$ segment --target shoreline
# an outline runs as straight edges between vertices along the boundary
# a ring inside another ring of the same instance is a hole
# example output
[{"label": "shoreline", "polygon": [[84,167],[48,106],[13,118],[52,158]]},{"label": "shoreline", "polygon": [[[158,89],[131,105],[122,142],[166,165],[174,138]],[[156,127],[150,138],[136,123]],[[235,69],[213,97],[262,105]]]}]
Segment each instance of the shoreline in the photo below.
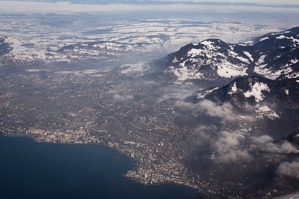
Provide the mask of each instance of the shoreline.
[{"label": "shoreline", "polygon": [[121,175],[123,177],[137,184],[147,187],[169,186],[177,186],[183,188],[185,188],[191,191],[197,195],[201,197],[203,197],[200,195],[202,195],[199,190],[193,187],[191,187],[187,185],[182,184],[178,184],[174,182],[170,182],[162,183],[164,182],[152,183],[146,183],[142,181],[140,181],[136,178],[128,176],[127,175],[129,171],[134,171],[136,172],[138,168],[138,161],[136,158],[132,158],[130,155],[125,153],[126,152],[121,151],[116,148],[112,148],[103,144],[99,143],[59,143],[36,140],[34,138],[27,135],[17,134],[5,133],[1,131],[0,132],[0,136],[8,137],[13,138],[24,138],[38,144],[50,144],[54,146],[55,145],[75,145],[80,146],[78,145],[95,146],[100,147],[107,150],[114,152],[118,153],[117,154],[122,156],[129,160],[132,164],[134,166],[124,171]]}]

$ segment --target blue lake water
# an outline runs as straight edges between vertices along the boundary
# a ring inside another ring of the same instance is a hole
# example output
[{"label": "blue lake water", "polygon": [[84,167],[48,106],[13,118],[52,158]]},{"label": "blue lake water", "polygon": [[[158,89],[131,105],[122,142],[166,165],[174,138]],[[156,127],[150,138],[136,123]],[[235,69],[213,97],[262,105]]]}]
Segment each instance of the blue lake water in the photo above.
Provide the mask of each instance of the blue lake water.
[{"label": "blue lake water", "polygon": [[82,145],[37,143],[27,138],[21,137],[7,137],[0,135],[0,199],[7,199],[65,199],[69,198],[74,199],[90,198],[105,199],[167,199],[191,199],[200,198],[200,196],[192,190],[185,187],[174,185],[165,185],[147,186],[136,183],[122,176],[126,171],[134,167],[133,161],[129,158],[105,147],[94,145]]}]

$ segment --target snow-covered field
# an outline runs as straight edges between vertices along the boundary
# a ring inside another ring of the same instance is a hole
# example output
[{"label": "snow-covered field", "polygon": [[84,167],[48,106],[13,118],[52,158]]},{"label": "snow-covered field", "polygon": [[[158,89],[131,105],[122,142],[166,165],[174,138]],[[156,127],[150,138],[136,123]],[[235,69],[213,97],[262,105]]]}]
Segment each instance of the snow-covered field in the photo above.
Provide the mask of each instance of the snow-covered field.
[{"label": "snow-covered field", "polygon": [[[206,21],[199,19],[144,19],[136,20],[124,19],[117,22],[108,22],[104,20],[99,16],[92,16],[81,18],[77,16],[67,16],[55,15],[47,17],[43,16],[25,15],[21,17],[13,15],[9,17],[0,14],[1,27],[0,35],[6,37],[6,42],[12,45],[13,49],[7,56],[18,61],[30,61],[34,60],[49,61],[64,61],[69,62],[79,60],[102,59],[116,58],[131,54],[132,63],[126,61],[125,64],[132,64],[156,58],[162,57],[172,52],[177,51],[180,47],[190,43],[197,43],[208,38],[218,38],[233,43],[247,40],[256,35],[260,35],[269,32],[278,30],[278,27],[261,26],[245,23],[224,22],[220,26],[218,22]],[[58,51],[59,49],[73,44],[77,45],[73,48],[69,48],[62,52]]]}]

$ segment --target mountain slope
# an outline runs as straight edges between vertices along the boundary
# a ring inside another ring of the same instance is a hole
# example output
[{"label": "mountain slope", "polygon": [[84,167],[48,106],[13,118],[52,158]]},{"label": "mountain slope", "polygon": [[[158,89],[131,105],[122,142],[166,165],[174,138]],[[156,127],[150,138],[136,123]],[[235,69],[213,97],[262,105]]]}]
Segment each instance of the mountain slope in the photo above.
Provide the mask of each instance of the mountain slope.
[{"label": "mountain slope", "polygon": [[232,79],[240,76],[255,75],[260,75],[270,79],[299,78],[299,36],[298,32],[299,28],[297,27],[286,31],[274,33],[270,33],[258,38],[252,44],[229,44],[217,39],[211,39],[205,40],[197,44],[189,44],[181,48],[180,50],[169,55],[160,62],[162,64],[161,69],[167,73],[175,76],[178,82],[183,82],[187,80],[205,80]]},{"label": "mountain slope", "polygon": [[273,137],[278,139],[284,136],[284,133],[289,134],[296,131],[299,126],[297,121],[299,121],[299,81],[294,79],[272,80],[258,76],[248,76],[237,78],[224,86],[211,88],[199,91],[186,99],[186,102],[194,104],[201,104],[205,101],[210,101],[214,103],[214,105],[222,107],[228,105],[228,104],[232,106],[232,111],[233,115],[246,116],[254,118],[255,122],[250,124],[251,128],[255,128],[255,131],[260,131],[273,132]]}]

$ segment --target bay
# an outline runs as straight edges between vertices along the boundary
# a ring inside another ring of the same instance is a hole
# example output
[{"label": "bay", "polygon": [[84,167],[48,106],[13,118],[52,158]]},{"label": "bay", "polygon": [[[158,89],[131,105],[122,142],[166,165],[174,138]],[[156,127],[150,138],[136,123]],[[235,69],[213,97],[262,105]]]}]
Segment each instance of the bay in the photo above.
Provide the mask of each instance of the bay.
[{"label": "bay", "polygon": [[114,199],[140,199],[165,199],[169,198],[174,199],[191,199],[200,198],[199,194],[185,187],[171,184],[148,186],[136,183],[129,179],[122,176],[126,171],[134,167],[133,161],[129,158],[105,147],[97,145],[85,144],[81,145],[65,144],[37,143],[28,138],[22,137],[7,137],[0,134],[0,198],[3,199],[55,199],[64,199],[68,198],[77,199],[81,198]]}]

